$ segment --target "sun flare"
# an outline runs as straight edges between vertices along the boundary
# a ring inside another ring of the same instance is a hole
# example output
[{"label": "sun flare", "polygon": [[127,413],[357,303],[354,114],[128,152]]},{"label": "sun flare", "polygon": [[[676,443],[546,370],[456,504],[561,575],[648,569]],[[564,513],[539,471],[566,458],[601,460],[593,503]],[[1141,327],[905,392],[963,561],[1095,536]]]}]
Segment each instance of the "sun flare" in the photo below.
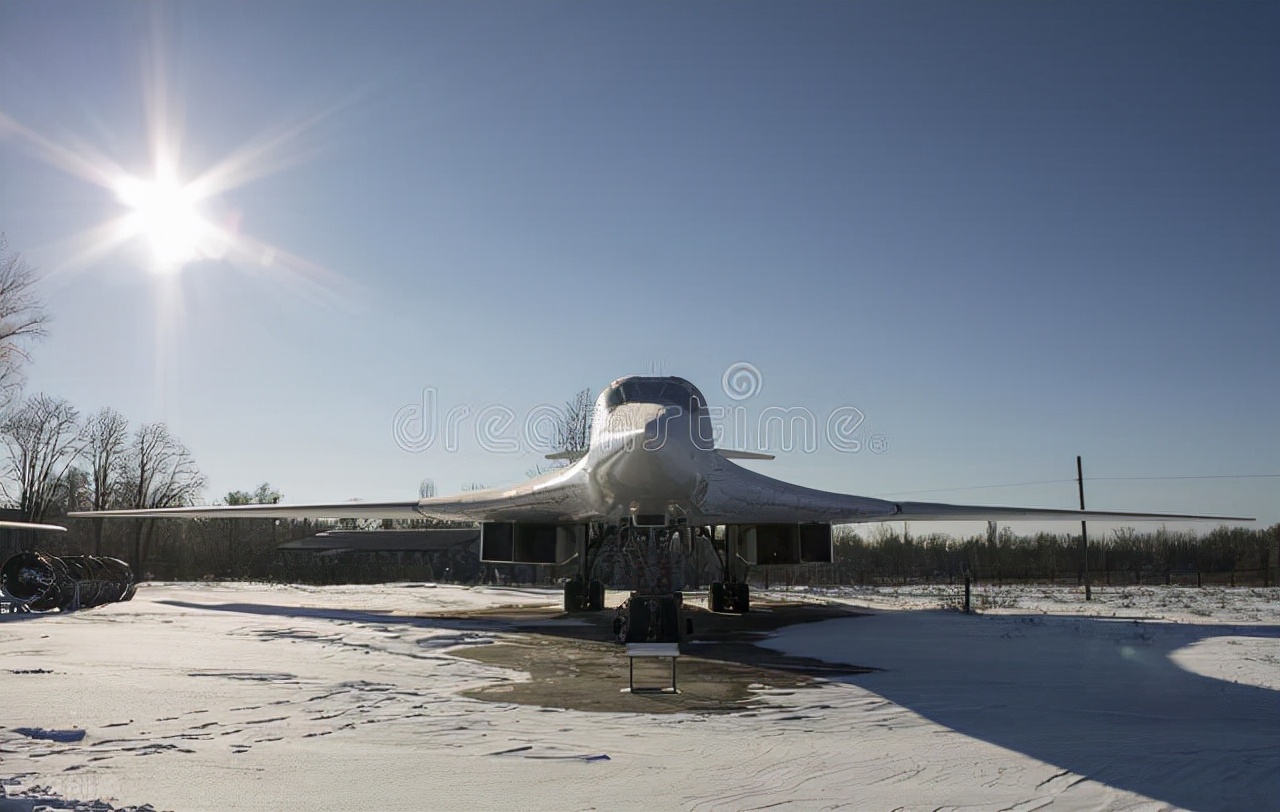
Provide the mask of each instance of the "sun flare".
[{"label": "sun flare", "polygon": [[200,210],[201,199],[191,184],[183,185],[172,172],[161,170],[150,180],[129,176],[120,178],[114,185],[118,199],[129,208],[130,212],[123,222],[123,237],[139,237],[147,243],[151,252],[154,272],[173,274],[192,261],[208,256],[216,231]]},{"label": "sun flare", "polygon": [[350,293],[349,281],[325,267],[244,231],[245,212],[225,195],[256,180],[305,161],[310,153],[302,140],[307,133],[344,108],[345,101],[309,117],[264,131],[193,175],[180,172],[177,158],[183,141],[181,129],[168,113],[178,105],[165,94],[164,59],[154,58],[152,75],[143,78],[151,171],[135,172],[83,142],[62,142],[30,128],[0,109],[0,140],[13,139],[49,165],[107,191],[121,208],[116,215],[67,239],[67,256],[54,272],[93,266],[111,253],[127,245],[131,253],[139,247],[146,256],[143,265],[155,276],[174,277],[195,261],[221,260],[261,276],[269,276],[329,301],[340,301]]}]

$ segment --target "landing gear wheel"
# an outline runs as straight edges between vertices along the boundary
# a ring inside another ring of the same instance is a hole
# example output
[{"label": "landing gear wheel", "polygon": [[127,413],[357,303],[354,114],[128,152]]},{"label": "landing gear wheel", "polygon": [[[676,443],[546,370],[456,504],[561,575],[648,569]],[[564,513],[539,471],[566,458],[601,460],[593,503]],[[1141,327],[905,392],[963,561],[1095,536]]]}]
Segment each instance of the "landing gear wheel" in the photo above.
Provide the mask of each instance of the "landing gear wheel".
[{"label": "landing gear wheel", "polygon": [[567,612],[579,612],[584,610],[586,601],[586,597],[584,585],[580,579],[575,577],[569,580],[564,583],[564,610]]},{"label": "landing gear wheel", "polygon": [[709,608],[711,612],[734,613],[742,614],[749,612],[749,586],[746,582],[736,583],[713,582],[711,586],[709,596]]},{"label": "landing gear wheel", "polygon": [[726,585],[722,582],[714,582],[710,585],[709,596],[709,603],[708,607],[711,612],[725,612],[725,607]]},{"label": "landing gear wheel", "polygon": [[605,607],[605,586],[601,580],[593,579],[588,586],[586,605],[587,611],[602,611]]},{"label": "landing gear wheel", "polygon": [[625,627],[622,631],[625,643],[678,643],[681,638],[681,610],[673,594],[639,595],[633,593],[626,605],[627,610]]}]

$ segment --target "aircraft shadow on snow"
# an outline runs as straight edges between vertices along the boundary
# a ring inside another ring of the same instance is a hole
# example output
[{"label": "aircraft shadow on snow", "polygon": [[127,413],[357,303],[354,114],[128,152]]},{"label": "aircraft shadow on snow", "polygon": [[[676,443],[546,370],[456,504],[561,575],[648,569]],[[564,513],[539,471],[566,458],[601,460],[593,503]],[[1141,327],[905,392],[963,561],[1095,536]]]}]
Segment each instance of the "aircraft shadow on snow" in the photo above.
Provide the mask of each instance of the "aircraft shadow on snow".
[{"label": "aircraft shadow on snow", "polygon": [[[533,634],[592,643],[603,643],[611,638],[612,613],[605,612],[576,615],[573,622],[564,623],[565,616],[558,611],[536,606],[444,611],[427,615],[405,615],[334,608],[294,607],[253,603],[207,604],[163,599],[157,603],[188,609],[395,626],[477,632]],[[858,616],[865,613],[846,607],[795,604],[744,616],[715,614],[698,609],[685,610],[695,618],[695,636],[682,644],[683,653],[707,660],[722,661],[752,667],[792,672],[828,679],[834,676],[866,673],[877,669],[851,664],[834,664],[810,657],[794,656],[753,645],[782,626]]]},{"label": "aircraft shadow on snow", "polygon": [[[838,676],[835,680],[859,686],[957,732],[1036,758],[1070,772],[1050,779],[1072,782],[1085,778],[1193,810],[1237,810],[1272,806],[1280,793],[1280,691],[1196,674],[1178,665],[1170,655],[1182,648],[1216,636],[1280,638],[1277,627],[1211,625],[1034,615],[967,616],[937,611],[940,622],[895,624],[892,650],[911,649],[911,662],[867,676]],[[997,646],[966,646],[957,624],[999,623],[991,632],[1029,644]],[[857,648],[858,656],[870,665],[882,667],[875,640]],[[1061,626],[1050,638],[1034,639],[1051,624]],[[849,624],[839,635],[857,637],[859,629]]]},{"label": "aircraft shadow on snow", "polygon": [[[1077,781],[1082,777],[1192,810],[1235,810],[1255,807],[1260,798],[1280,798],[1280,691],[1203,676],[1184,669],[1170,658],[1175,651],[1206,639],[1225,636],[1277,638],[1280,630],[1273,627],[1192,624],[1036,615],[965,616],[949,612],[874,612],[892,618],[928,617],[927,622],[896,624],[891,635],[858,640],[859,666],[782,656],[743,642],[788,623],[780,617],[743,635],[717,635],[688,648],[699,657],[758,666],[788,668],[866,689],[949,729],[1057,766],[1065,772],[1049,780]],[[165,604],[190,609],[438,629],[533,633],[583,640],[605,640],[604,623],[563,625],[519,617],[519,612],[411,616],[329,608],[322,609],[255,604],[205,604],[161,600]],[[1048,624],[1065,625],[1069,633],[1054,633],[1051,646],[1030,653],[1016,645],[995,647],[967,646],[956,624],[998,622],[998,636],[1027,639],[1030,644]],[[859,638],[864,627],[853,609],[811,606],[812,615],[798,611],[792,622],[814,621],[834,638]],[[890,656],[877,650],[883,640],[893,652],[914,651],[911,661],[886,668]],[[743,619],[723,618],[719,630]]]}]

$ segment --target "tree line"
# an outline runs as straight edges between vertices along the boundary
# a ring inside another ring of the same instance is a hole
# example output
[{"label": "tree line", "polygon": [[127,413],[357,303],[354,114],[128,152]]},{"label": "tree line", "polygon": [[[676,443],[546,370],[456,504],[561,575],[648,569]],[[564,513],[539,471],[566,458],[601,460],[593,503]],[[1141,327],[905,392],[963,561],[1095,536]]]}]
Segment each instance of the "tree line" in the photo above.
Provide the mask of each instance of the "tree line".
[{"label": "tree line", "polygon": [[[834,563],[820,567],[773,573],[774,582],[873,585],[921,583],[962,583],[966,575],[979,583],[1038,582],[1067,584],[1082,583],[1086,573],[1080,534],[1043,532],[1021,535],[1006,525],[997,531],[958,539],[944,534],[912,535],[893,525],[879,525],[869,532],[851,527],[840,528],[833,538]],[[1280,551],[1280,524],[1265,528],[1217,527],[1205,533],[1159,529],[1142,532],[1128,526],[1112,530],[1104,539],[1090,538],[1088,554],[1088,575],[1092,584],[1202,584],[1276,586]]]},{"label": "tree line", "polygon": [[[62,521],[70,530],[64,537],[28,537],[19,543],[61,554],[88,553],[113,555],[131,561],[140,575],[174,579],[243,578],[327,583],[449,579],[464,582],[484,579],[494,568],[481,566],[473,550],[316,555],[280,553],[279,544],[327,529],[304,521],[240,520],[65,520],[66,513],[81,510],[178,507],[198,503],[207,483],[191,452],[161,421],[132,426],[122,414],[108,407],[84,416],[67,400],[43,393],[23,396],[23,373],[32,345],[47,334],[49,318],[36,291],[37,274],[0,238],[0,440],[7,455],[0,473],[0,498],[23,519],[34,522]],[[871,528],[840,528],[834,538],[833,564],[755,571],[752,582],[876,584],[963,580],[966,574],[981,581],[1082,581],[1085,567],[1076,534],[1018,535],[1006,526],[997,533],[957,539],[939,533],[913,537],[887,524]],[[1217,582],[1275,584],[1280,525],[1265,529],[1217,528],[1202,537],[1190,532],[1118,530],[1091,548],[1089,566],[1094,582]],[[590,438],[591,392],[584,388],[567,403],[555,437],[561,452],[584,452]],[[252,491],[233,491],[224,497],[225,504],[274,503],[282,496],[265,482]],[[551,568],[525,567],[506,575],[523,581],[550,580],[559,574]],[[434,495],[434,483],[423,481],[420,495]]]},{"label": "tree line", "polygon": [[[131,428],[126,417],[107,407],[83,418],[68,401],[41,393],[26,398],[9,411],[0,422],[0,437],[9,457],[0,486],[6,499],[29,521],[42,522],[80,510],[175,507],[193,504],[206,484],[190,451],[161,422],[147,423]],[[134,528],[134,554],[141,559],[152,523],[136,521]],[[101,553],[103,520],[95,520],[91,552]]]},{"label": "tree line", "polygon": [[[141,576],[171,580],[242,579],[297,583],[374,583],[392,581],[445,581],[475,583],[493,580],[495,570],[507,582],[551,584],[570,573],[550,566],[481,564],[474,544],[436,551],[313,553],[281,550],[279,545],[331,528],[332,524],[283,520],[156,520],[156,531],[142,558],[132,558],[133,521],[109,522],[103,552],[129,559]],[[997,533],[956,538],[944,534],[910,535],[891,525],[837,527],[833,563],[751,569],[749,579],[754,586],[962,584],[966,575],[979,584],[1029,583],[1081,584],[1084,576],[1078,534],[1019,534],[1006,526]],[[1089,576],[1094,585],[1160,584],[1242,586],[1277,586],[1280,524],[1264,529],[1218,527],[1203,535],[1185,531],[1119,529],[1089,543]],[[65,537],[40,539],[41,547],[59,555],[85,552],[94,541],[89,522],[71,520]],[[686,583],[693,589],[718,577],[713,553],[690,556]],[[615,588],[630,588],[627,570],[603,565],[595,574]],[[257,501],[270,501],[270,486],[260,486]],[[602,550],[599,560],[608,563],[617,551]]]},{"label": "tree line", "polygon": [[[39,523],[62,517],[71,511],[182,506],[195,503],[206,483],[191,453],[162,422],[145,423],[133,428],[120,412],[106,407],[86,416],[65,399],[44,393],[24,396],[24,371],[32,346],[47,335],[50,318],[36,290],[38,275],[0,234],[0,441],[7,455],[0,473],[0,497],[24,520]],[[131,528],[133,554],[141,558],[145,554],[152,523],[137,522]],[[92,531],[91,552],[102,552],[103,522],[97,521]]]}]

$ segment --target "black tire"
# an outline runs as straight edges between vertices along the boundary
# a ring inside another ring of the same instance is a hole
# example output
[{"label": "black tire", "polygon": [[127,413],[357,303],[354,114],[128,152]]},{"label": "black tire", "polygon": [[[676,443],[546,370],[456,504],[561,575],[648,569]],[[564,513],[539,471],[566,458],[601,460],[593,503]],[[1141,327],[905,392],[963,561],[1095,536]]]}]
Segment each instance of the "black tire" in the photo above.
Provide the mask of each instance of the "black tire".
[{"label": "black tire", "polygon": [[575,578],[565,582],[564,587],[564,610],[567,612],[578,612],[583,610],[585,596],[584,591],[583,583],[579,580]]},{"label": "black tire", "polygon": [[601,580],[592,580],[588,585],[587,604],[586,609],[589,611],[602,611],[605,607],[605,586]]},{"label": "black tire", "polygon": [[626,637],[627,643],[680,642],[680,611],[672,596],[633,596],[628,603],[629,616]]},{"label": "black tire", "polygon": [[725,612],[725,584],[722,582],[713,582],[710,587],[709,594],[709,610],[712,612]]},{"label": "black tire", "polygon": [[749,585],[744,582],[736,585],[738,594],[737,597],[737,611],[744,614],[749,612],[750,608],[750,594]]}]

